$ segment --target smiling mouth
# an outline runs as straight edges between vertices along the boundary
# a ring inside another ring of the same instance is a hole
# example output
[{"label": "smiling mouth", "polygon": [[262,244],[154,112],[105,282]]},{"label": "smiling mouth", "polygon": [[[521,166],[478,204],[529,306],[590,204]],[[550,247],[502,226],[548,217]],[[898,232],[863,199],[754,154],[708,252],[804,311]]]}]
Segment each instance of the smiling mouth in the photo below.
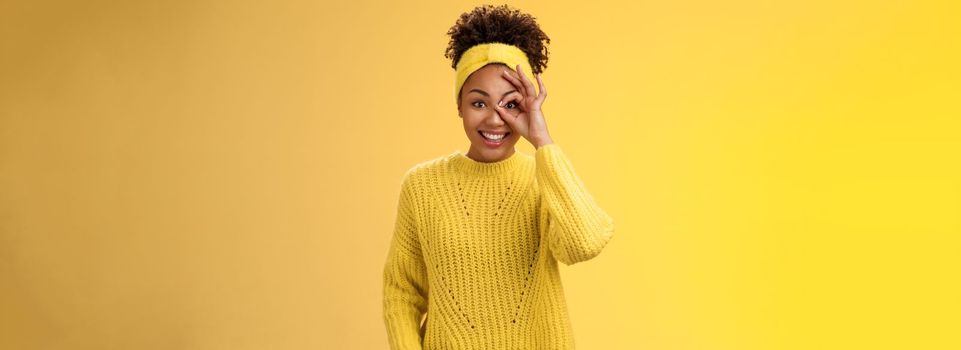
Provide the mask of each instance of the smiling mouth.
[{"label": "smiling mouth", "polygon": [[505,141],[507,138],[511,133],[510,132],[506,132],[503,136],[497,139],[495,139],[487,137],[483,131],[478,131],[478,132],[482,137],[484,139],[491,142],[499,143]]}]

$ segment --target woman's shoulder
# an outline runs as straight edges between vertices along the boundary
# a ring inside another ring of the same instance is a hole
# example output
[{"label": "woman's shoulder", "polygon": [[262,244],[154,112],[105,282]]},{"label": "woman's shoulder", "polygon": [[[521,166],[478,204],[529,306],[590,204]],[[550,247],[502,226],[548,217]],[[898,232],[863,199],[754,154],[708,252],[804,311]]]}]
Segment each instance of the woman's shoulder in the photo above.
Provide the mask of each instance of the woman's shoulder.
[{"label": "woman's shoulder", "polygon": [[418,162],[408,168],[404,174],[404,182],[408,182],[420,180],[426,177],[436,176],[439,174],[444,172],[451,159],[457,155],[457,151],[446,155],[439,156]]}]

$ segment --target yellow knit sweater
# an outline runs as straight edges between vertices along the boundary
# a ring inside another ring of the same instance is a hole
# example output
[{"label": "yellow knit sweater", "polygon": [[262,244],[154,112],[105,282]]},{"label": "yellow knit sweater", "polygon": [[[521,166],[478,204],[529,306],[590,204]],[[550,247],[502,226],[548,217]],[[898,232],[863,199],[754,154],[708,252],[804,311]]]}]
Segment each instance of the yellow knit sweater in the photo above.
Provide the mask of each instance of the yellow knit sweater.
[{"label": "yellow knit sweater", "polygon": [[460,151],[415,165],[407,171],[401,184],[394,230],[383,271],[383,314],[391,349],[574,349],[574,342],[557,263],[574,264],[597,256],[613,236],[613,219],[600,208],[588,192],[559,145],[552,143],[537,148],[533,156],[516,151],[507,159],[490,163],[475,161]]}]

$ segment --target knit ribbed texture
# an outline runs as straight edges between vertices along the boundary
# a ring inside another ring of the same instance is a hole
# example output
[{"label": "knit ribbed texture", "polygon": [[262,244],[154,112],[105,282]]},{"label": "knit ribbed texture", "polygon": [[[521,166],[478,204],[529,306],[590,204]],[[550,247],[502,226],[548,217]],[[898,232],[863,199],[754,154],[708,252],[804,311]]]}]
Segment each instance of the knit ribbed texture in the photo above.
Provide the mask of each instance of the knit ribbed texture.
[{"label": "knit ribbed texture", "polygon": [[[598,255],[613,235],[613,219],[600,208],[588,192],[559,145],[554,143],[538,147],[532,156],[516,151],[507,159],[490,163],[475,161],[460,151],[415,165],[406,172],[401,185],[394,230],[383,271],[383,296],[384,318],[391,349],[574,349],[574,341],[557,262],[569,265],[588,260]],[[427,314],[422,328],[421,318]]]}]

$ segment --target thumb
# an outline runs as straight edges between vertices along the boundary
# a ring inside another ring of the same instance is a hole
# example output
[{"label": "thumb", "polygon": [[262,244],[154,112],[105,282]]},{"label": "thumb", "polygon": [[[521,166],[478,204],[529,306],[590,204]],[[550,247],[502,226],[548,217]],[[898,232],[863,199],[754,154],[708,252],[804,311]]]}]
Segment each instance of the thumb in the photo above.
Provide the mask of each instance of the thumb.
[{"label": "thumb", "polygon": [[495,110],[504,121],[510,126],[512,130],[519,130],[517,126],[517,118],[509,113],[504,107],[500,106],[495,106]]}]

